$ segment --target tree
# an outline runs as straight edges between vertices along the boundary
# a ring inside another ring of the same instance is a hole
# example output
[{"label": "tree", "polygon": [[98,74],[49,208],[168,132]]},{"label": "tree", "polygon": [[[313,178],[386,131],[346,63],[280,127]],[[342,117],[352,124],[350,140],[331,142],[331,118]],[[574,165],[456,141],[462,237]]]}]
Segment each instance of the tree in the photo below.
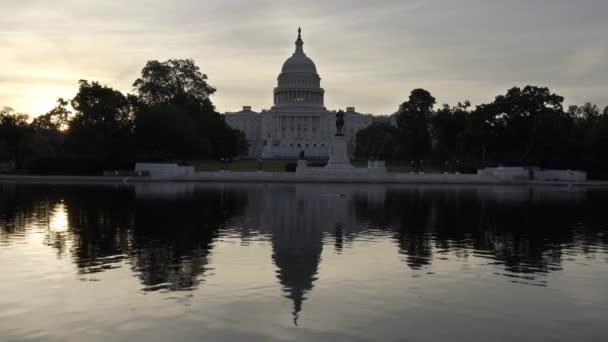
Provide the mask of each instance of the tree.
[{"label": "tree", "polygon": [[222,133],[216,138],[216,142],[219,150],[215,151],[214,157],[219,158],[223,156],[233,157],[238,156],[247,155],[249,148],[249,143],[246,138],[245,133],[237,129],[226,127],[228,128],[222,129]]},{"label": "tree", "polygon": [[25,152],[27,141],[31,134],[31,130],[27,121],[29,117],[25,114],[15,113],[13,109],[9,107],[0,108],[0,150],[1,148],[0,155],[4,155],[4,161],[14,162],[16,167],[20,168]]},{"label": "tree", "polygon": [[465,144],[464,135],[470,115],[469,108],[472,106],[468,100],[463,103],[459,103],[454,108],[446,104],[432,116],[430,120],[431,132],[434,144],[433,149],[433,154],[435,159],[440,162],[450,160],[462,160],[465,156]]},{"label": "tree", "polygon": [[199,68],[192,59],[171,59],[165,62],[153,61],[149,61],[141,72],[141,77],[136,80],[133,85],[141,101],[148,106],[167,105],[210,104],[209,96],[213,94],[216,90],[207,83],[207,75],[200,72]]},{"label": "tree", "polygon": [[429,129],[429,122],[436,100],[427,90],[421,89],[414,89],[409,96],[409,100],[403,103],[400,107],[397,116],[397,127],[399,130],[399,140],[398,153],[400,157],[409,160],[414,159],[416,160],[425,158],[431,147],[431,137]]},{"label": "tree", "polygon": [[588,102],[581,106],[571,105],[568,109],[568,114],[577,119],[586,121],[591,123],[597,119],[601,115],[600,110],[597,105]]},{"label": "tree", "polygon": [[[608,159],[603,157],[608,149],[608,107],[606,107],[602,113],[599,113],[599,109],[591,115],[586,116],[587,120],[583,120],[581,124],[582,129],[580,134],[583,138],[582,156],[579,165],[583,165],[586,170],[590,171],[590,177],[595,178],[608,179]],[[587,122],[588,118],[593,118],[591,122]]]},{"label": "tree", "polygon": [[47,113],[37,117],[32,121],[32,127],[38,131],[50,131],[55,132],[64,131],[68,129],[71,112],[67,108],[69,102],[62,98],[57,99],[57,106]]},{"label": "tree", "polygon": [[56,157],[64,153],[64,145],[66,132],[69,126],[71,112],[67,107],[69,102],[61,98],[57,99],[57,106],[47,113],[35,118],[30,125],[34,132],[34,136],[31,142],[31,148],[32,152],[28,157],[30,164],[42,158]]},{"label": "tree", "polygon": [[487,109],[488,104],[483,104],[476,107],[468,116],[463,134],[464,148],[464,155],[466,159],[480,167],[486,166],[489,162],[491,164],[494,160],[494,154],[489,153],[498,142],[500,140],[495,116],[493,112]]},{"label": "tree", "polygon": [[486,131],[484,144],[494,159],[500,163],[527,165],[534,164],[547,165],[559,162],[563,155],[563,150],[568,144],[568,136],[572,127],[572,122],[562,109],[563,97],[552,93],[548,88],[529,86],[522,89],[515,87],[509,90],[506,95],[500,95],[496,97],[494,102],[476,107],[475,116],[485,121],[481,129]]},{"label": "tree", "polygon": [[247,148],[242,136],[229,127],[224,121],[221,115],[217,113],[209,97],[216,91],[207,82],[207,76],[201,72],[192,60],[177,60],[173,59],[163,62],[149,61],[142,70],[141,75],[133,84],[137,94],[136,134],[139,158],[151,160],[196,159],[210,158],[232,157],[243,153]]},{"label": "tree", "polygon": [[359,131],[356,137],[356,149],[355,154],[358,158],[386,160],[392,158],[394,155],[396,146],[398,145],[399,132],[397,128],[387,122],[377,122]]},{"label": "tree", "polygon": [[71,103],[75,111],[75,115],[69,123],[67,141],[68,149],[77,155],[96,158],[106,167],[115,167],[132,160],[133,138],[133,115],[131,103],[127,97],[118,91],[94,81],[80,80],[79,85],[79,91]]},{"label": "tree", "polygon": [[211,152],[211,143],[208,137],[200,133],[195,118],[182,108],[177,106],[168,105],[153,107],[143,107],[138,110],[135,123],[138,154],[138,159],[140,160],[160,162],[165,161],[172,161],[178,159],[184,160],[209,155]]},{"label": "tree", "polygon": [[86,80],[79,80],[79,92],[71,102],[72,107],[76,110],[76,115],[70,124],[78,124],[86,127],[105,128],[111,129],[118,128],[131,128],[133,118],[129,101],[127,97],[118,91],[94,81],[90,83]]}]

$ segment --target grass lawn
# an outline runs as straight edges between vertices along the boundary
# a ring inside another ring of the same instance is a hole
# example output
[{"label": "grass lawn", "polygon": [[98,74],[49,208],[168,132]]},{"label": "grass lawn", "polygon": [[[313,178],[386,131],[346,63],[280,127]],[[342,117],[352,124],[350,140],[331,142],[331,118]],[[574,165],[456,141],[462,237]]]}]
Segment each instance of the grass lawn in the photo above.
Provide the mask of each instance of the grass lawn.
[{"label": "grass lawn", "polygon": [[[234,160],[229,166],[229,170],[238,172],[241,171],[257,171],[257,161],[253,159],[242,159],[240,160]],[[289,163],[296,163],[296,160],[263,160],[263,170],[269,172],[285,172],[285,165]],[[195,166],[196,171],[219,171],[222,167],[221,161],[211,160],[205,160],[203,161],[191,161],[189,165]],[[387,171],[393,173],[409,173],[411,169],[409,165],[405,164],[391,163],[389,162],[387,166]],[[352,163],[354,167],[361,168],[367,168],[367,161],[363,160],[354,160]],[[425,173],[435,173],[440,172],[436,169],[432,168],[425,168]]]},{"label": "grass lawn", "polygon": [[[257,160],[251,159],[243,159],[241,160],[235,160],[230,164],[228,165],[228,169],[232,171],[257,171]],[[188,164],[194,166],[196,171],[218,171],[222,169],[222,165],[220,161],[212,160],[207,160],[203,161],[193,161]],[[285,172],[285,165],[289,163],[295,163],[295,160],[263,160],[263,167],[264,171],[273,172]]]}]

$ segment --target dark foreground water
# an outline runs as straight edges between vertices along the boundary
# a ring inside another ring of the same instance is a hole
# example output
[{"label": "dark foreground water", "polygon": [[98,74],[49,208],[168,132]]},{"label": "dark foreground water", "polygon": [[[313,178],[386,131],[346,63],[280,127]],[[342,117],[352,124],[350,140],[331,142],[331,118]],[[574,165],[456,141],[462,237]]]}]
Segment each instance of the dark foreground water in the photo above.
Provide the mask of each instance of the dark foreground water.
[{"label": "dark foreground water", "polygon": [[0,341],[247,341],[292,340],[319,341],[608,341],[608,191],[564,188],[339,186],[317,185],[147,185],[125,186],[40,186],[0,184]]}]

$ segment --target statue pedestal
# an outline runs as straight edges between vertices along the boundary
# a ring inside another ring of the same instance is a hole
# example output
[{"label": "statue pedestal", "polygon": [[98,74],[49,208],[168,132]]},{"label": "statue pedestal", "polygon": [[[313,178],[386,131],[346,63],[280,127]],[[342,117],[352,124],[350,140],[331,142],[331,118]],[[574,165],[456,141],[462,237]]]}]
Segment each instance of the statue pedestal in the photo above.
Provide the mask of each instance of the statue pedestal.
[{"label": "statue pedestal", "polygon": [[296,173],[301,173],[299,174],[306,173],[308,169],[307,162],[306,160],[299,159],[297,162]]},{"label": "statue pedestal", "polygon": [[354,167],[352,166],[348,157],[346,137],[342,135],[336,135],[330,149],[330,157],[327,165],[325,169],[337,169],[341,170],[348,169],[353,169]]}]

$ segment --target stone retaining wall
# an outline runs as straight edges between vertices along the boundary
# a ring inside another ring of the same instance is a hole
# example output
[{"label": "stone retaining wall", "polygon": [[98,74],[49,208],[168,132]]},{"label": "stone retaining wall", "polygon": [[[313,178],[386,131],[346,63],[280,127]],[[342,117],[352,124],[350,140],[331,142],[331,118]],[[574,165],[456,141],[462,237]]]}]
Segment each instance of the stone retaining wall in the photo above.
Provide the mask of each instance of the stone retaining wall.
[{"label": "stone retaining wall", "polygon": [[189,176],[193,176],[195,173],[194,167],[190,166],[178,166],[177,164],[159,163],[137,163],[135,167],[135,173],[144,172],[148,172],[150,176],[155,177],[174,177]]},{"label": "stone retaining wall", "polygon": [[100,176],[96,177],[68,176],[20,176],[0,175],[0,182],[13,182],[48,184],[57,183],[143,183],[166,182],[196,182],[241,183],[341,183],[390,184],[427,184],[446,185],[450,184],[461,185],[537,185],[550,186],[555,185],[578,186],[608,187],[608,181],[575,181],[571,182],[559,181],[521,181],[490,176],[485,176],[473,174],[414,174],[392,173],[377,174],[371,173],[362,174],[352,173],[335,173],[322,175],[316,174],[305,175],[283,172],[197,172],[190,176],[162,176],[140,177],[106,177]]},{"label": "stone retaining wall", "polygon": [[494,168],[486,168],[478,170],[478,175],[483,176],[488,176],[510,180],[523,180],[546,181],[563,181],[568,182],[587,181],[587,172],[568,170],[543,170],[537,167],[496,167]]},{"label": "stone retaining wall", "polygon": [[587,181],[587,175],[585,172],[568,170],[543,170],[534,172],[534,180],[543,181]]}]

